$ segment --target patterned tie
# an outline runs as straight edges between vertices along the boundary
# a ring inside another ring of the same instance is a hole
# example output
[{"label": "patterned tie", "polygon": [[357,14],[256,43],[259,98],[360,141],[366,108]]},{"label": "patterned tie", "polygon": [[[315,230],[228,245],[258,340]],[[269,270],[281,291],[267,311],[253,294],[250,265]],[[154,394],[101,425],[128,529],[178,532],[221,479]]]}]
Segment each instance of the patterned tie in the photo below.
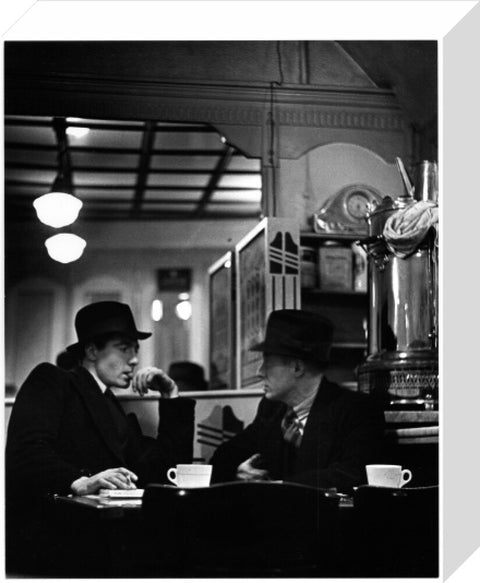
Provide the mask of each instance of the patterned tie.
[{"label": "patterned tie", "polygon": [[303,428],[301,423],[293,409],[289,408],[282,420],[281,426],[284,438],[286,442],[293,444],[296,448],[300,447],[301,442],[303,433]]}]

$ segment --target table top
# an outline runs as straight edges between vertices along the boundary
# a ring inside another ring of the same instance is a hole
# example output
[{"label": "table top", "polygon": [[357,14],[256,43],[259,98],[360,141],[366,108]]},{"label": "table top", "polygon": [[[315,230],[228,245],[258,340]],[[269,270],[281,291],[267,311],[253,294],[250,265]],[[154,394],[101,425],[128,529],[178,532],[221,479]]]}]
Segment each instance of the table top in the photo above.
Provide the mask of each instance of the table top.
[{"label": "table top", "polygon": [[[57,505],[67,505],[72,507],[89,509],[105,518],[112,518],[116,519],[126,517],[140,517],[140,513],[142,505],[142,498],[127,498],[123,499],[115,498],[108,498],[98,495],[76,496],[71,495],[67,496],[55,496],[54,500]],[[353,498],[350,496],[339,494],[339,508],[344,509],[353,508]]]}]

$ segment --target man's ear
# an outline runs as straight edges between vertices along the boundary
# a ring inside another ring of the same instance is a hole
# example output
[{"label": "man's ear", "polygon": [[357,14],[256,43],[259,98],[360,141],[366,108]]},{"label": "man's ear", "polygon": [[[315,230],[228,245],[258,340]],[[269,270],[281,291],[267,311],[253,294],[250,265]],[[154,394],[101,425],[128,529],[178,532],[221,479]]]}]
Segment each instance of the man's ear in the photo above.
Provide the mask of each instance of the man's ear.
[{"label": "man's ear", "polygon": [[87,343],[84,348],[85,358],[91,362],[95,362],[97,358],[97,356],[98,350],[94,343]]},{"label": "man's ear", "polygon": [[302,360],[296,359],[293,362],[294,367],[293,368],[294,374],[298,377],[303,375],[305,371],[305,364]]}]

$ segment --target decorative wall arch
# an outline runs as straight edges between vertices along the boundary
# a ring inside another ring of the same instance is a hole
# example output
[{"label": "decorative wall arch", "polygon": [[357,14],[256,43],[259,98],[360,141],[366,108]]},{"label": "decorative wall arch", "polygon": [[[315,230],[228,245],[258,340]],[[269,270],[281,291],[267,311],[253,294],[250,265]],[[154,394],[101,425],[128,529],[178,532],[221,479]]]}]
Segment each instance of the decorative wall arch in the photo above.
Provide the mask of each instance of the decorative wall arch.
[{"label": "decorative wall arch", "polygon": [[56,356],[66,347],[66,341],[63,325],[67,311],[67,288],[52,279],[43,277],[32,277],[23,280],[14,285],[6,296],[5,311],[5,334],[8,341],[9,349],[6,353],[5,364],[5,380],[7,384],[13,384],[17,388],[23,382],[33,366],[43,361],[55,362]]}]

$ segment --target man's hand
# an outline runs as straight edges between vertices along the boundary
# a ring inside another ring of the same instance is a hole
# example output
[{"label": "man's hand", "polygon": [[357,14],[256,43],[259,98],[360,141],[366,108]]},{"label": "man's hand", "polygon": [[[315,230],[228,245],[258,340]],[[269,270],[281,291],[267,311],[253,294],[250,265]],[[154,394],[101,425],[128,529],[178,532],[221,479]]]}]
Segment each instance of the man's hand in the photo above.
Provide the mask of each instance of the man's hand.
[{"label": "man's hand", "polygon": [[100,489],[132,489],[136,488],[135,482],[139,479],[132,471],[122,467],[105,470],[90,477],[83,476],[75,481],[71,484],[71,490],[75,495],[80,496],[97,493]]},{"label": "man's hand", "polygon": [[258,480],[270,480],[270,478],[267,470],[260,467],[261,461],[261,454],[257,453],[248,459],[238,466],[236,475],[237,479],[245,481]]},{"label": "man's hand", "polygon": [[162,398],[174,398],[178,397],[178,388],[175,382],[161,369],[154,367],[144,367],[135,373],[132,383],[132,389],[141,396],[145,395],[150,390],[152,390],[160,392]]}]

